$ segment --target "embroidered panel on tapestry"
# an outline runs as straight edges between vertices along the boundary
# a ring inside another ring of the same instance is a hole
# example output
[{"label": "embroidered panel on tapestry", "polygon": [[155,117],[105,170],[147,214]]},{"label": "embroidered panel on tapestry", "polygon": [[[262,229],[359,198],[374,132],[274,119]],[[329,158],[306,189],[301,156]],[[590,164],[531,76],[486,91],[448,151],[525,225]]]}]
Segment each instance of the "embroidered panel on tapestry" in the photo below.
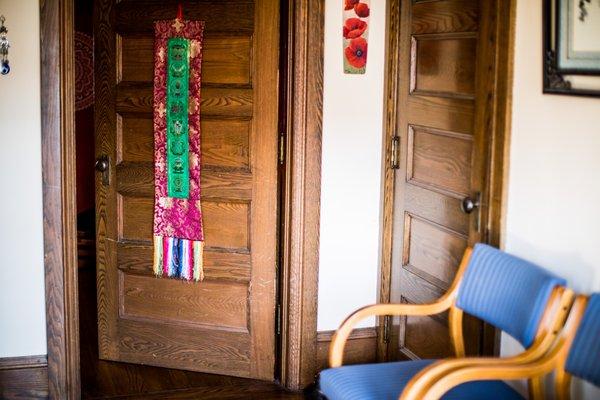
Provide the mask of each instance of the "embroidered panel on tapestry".
[{"label": "embroidered panel on tapestry", "polygon": [[189,21],[178,18],[174,20],[155,22],[154,111],[154,160],[155,172],[154,241],[154,271],[156,275],[199,281],[203,279],[203,259],[204,239],[201,204],[201,193],[200,98],[202,51],[204,21]]}]

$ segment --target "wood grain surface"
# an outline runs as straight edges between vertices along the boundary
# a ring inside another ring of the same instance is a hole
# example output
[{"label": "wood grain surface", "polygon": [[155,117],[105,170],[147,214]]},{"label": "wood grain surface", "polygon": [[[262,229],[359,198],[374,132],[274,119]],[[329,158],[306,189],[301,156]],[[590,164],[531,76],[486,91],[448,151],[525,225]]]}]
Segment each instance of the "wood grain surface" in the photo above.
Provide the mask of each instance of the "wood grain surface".
[{"label": "wood grain surface", "polygon": [[[445,292],[454,278],[461,254],[468,245],[487,240],[489,219],[487,196],[491,178],[486,171],[491,171],[492,162],[497,162],[489,151],[496,134],[491,127],[494,119],[496,87],[492,85],[498,45],[493,39],[497,33],[498,23],[495,14],[500,3],[475,0],[443,0],[417,3],[407,0],[392,0],[388,8],[389,25],[386,94],[386,153],[391,151],[389,144],[395,135],[400,139],[400,169],[389,169],[389,155],[385,167],[383,244],[380,301],[384,302],[416,304],[433,301]],[[439,357],[453,353],[448,337],[446,316],[394,318],[390,343],[379,341],[378,359]],[[467,353],[490,352],[480,344],[494,333],[481,334],[486,327],[470,318],[465,318],[465,336]],[[481,194],[481,206],[471,214],[461,212],[461,201],[467,197],[475,198]],[[384,324],[380,320],[379,327],[381,333]]]},{"label": "wood grain surface", "polygon": [[100,357],[105,359],[271,380],[275,380],[275,309],[277,217],[278,24],[279,4],[276,0],[186,2],[183,6],[185,18],[204,20],[206,24],[202,71],[201,120],[202,205],[205,240],[206,281],[198,283],[156,278],[151,275],[154,194],[153,147],[153,78],[154,58],[152,21],[176,17],[176,2],[98,0],[96,4],[96,156],[107,155],[111,161],[109,186],[97,179],[98,316]]},{"label": "wood grain surface", "polygon": [[289,104],[286,149],[286,165],[283,190],[282,240],[282,310],[283,316],[282,343],[282,381],[287,389],[299,390],[313,383],[317,367],[317,312],[320,208],[322,128],[323,80],[324,0],[306,1],[294,0],[289,2],[289,67],[287,85]]},{"label": "wood grain surface", "polygon": [[47,399],[49,395],[48,386],[48,377],[47,358],[44,354],[43,356],[28,356],[0,358],[0,398],[8,400],[19,399]]}]

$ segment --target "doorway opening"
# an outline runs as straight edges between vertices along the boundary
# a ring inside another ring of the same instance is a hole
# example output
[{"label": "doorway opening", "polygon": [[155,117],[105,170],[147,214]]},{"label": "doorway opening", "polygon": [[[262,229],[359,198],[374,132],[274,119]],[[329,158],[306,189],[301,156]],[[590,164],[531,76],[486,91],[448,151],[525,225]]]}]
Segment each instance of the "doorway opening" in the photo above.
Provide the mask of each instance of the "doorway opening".
[{"label": "doorway opening", "polygon": [[[209,206],[203,204],[206,230],[215,219],[224,233],[213,249],[214,255],[207,255],[207,286],[215,286],[210,294],[217,297],[232,287],[244,295],[243,299],[216,298],[215,303],[195,296],[189,284],[180,285],[186,293],[167,299],[216,310],[214,317],[226,319],[228,323],[213,339],[214,348],[223,349],[223,355],[239,352],[212,371],[210,365],[198,368],[207,372],[192,371],[193,363],[155,362],[147,358],[158,357],[168,361],[169,354],[188,351],[166,346],[172,333],[194,326],[217,324],[194,314],[177,327],[172,319],[163,325],[165,340],[159,344],[139,341],[134,329],[124,325],[114,327],[118,334],[110,338],[109,347],[132,340],[131,355],[121,356],[126,351],[120,350],[113,354],[102,349],[104,320],[99,322],[99,313],[111,299],[104,294],[106,269],[106,236],[98,237],[107,224],[116,223],[117,236],[108,240],[145,254],[146,219],[138,218],[147,202],[145,189],[120,189],[125,185],[143,182],[144,174],[133,176],[135,182],[124,183],[119,173],[131,168],[148,168],[153,142],[148,140],[148,108],[139,102],[143,85],[151,82],[145,74],[151,55],[148,51],[151,35],[140,26],[116,27],[125,31],[116,33],[118,53],[112,60],[121,71],[111,99],[96,89],[104,87],[97,70],[98,58],[105,56],[103,45],[98,42],[99,13],[112,7],[117,8],[117,18],[145,9],[148,13],[165,14],[155,2],[148,2],[147,7],[122,2],[117,6],[106,0],[78,0],[74,2],[75,65],[75,114],[77,205],[77,266],[81,395],[85,398],[100,398],[120,396],[172,398],[175,392],[202,398],[239,398],[243,393],[272,394],[296,399],[297,394],[286,394],[278,385],[280,360],[274,357],[283,348],[276,337],[274,306],[269,317],[266,313],[261,328],[268,327],[270,355],[259,354],[270,366],[246,368],[245,360],[252,357],[257,345],[246,349],[228,345],[228,334],[239,334],[243,344],[246,323],[256,328],[244,318],[251,318],[250,303],[261,299],[245,298],[247,280],[251,279],[252,250],[261,246],[226,224],[237,223],[251,235],[254,214],[260,222],[260,212],[251,205],[262,200],[250,197],[260,189],[253,188],[251,172],[255,168],[265,170],[259,155],[262,149],[253,146],[253,137],[278,118],[280,127],[287,127],[287,107],[271,107],[269,115],[253,113],[252,102],[265,94],[256,95],[256,85],[277,87],[277,78],[263,84],[277,74],[264,73],[270,66],[256,66],[252,54],[268,50],[252,42],[266,13],[249,7],[240,27],[225,26],[215,28],[207,21],[203,67],[203,97],[208,99],[205,106],[209,128],[202,131],[204,160],[209,176],[206,180]],[[150,303],[161,293],[144,281],[164,282],[148,276],[143,270],[124,270],[117,247],[115,264],[108,266],[118,269],[118,318],[129,312],[141,314],[129,320],[149,323],[143,328],[154,335],[153,324],[162,317],[130,299],[148,290],[146,301]],[[100,164],[98,121],[107,115],[106,102],[115,101],[119,123],[115,136],[116,156],[107,153],[108,167]],[[113,185],[116,179],[118,201],[112,211],[119,222],[108,222],[97,215],[106,211],[106,205],[97,205],[98,190],[115,190],[101,187],[100,169],[108,169]],[[287,2],[280,3],[281,33],[274,43],[287,52]],[[278,157],[273,157],[271,169],[280,177],[273,180],[273,199],[284,194],[276,183],[285,181],[285,167],[276,165]],[[119,102],[119,91],[130,90],[130,98],[139,108],[129,109]],[[288,57],[271,57],[267,54],[267,63],[287,69]],[[280,130],[275,123],[271,138],[261,141],[278,143]],[[272,226],[272,253],[276,253],[278,227]],[[260,3],[264,9],[276,10],[276,0]],[[280,74],[279,87],[287,87],[287,74]],[[190,20],[198,8],[189,3]],[[260,378],[252,380],[219,373]],[[166,313],[182,311],[176,308],[161,310]],[[238,188],[235,179],[247,180]],[[139,259],[130,260],[140,268]],[[225,284],[215,284],[224,276]],[[220,188],[216,178],[225,181]],[[222,266],[213,259],[225,260]],[[279,94],[282,98],[288,93],[282,90]],[[199,354],[206,350],[194,348]]]},{"label": "doorway opening", "polygon": [[[319,198],[321,156],[324,0],[306,2],[289,0],[288,55],[290,73],[287,80],[290,122],[284,145],[287,172],[283,192],[285,197],[281,230],[282,245],[282,292],[279,297],[282,301],[281,338],[281,382],[287,389],[298,390],[312,383],[315,375],[316,341],[316,299],[318,266]],[[46,306],[46,330],[48,346],[48,389],[50,399],[80,399],[80,349],[78,279],[75,120],[74,0],[46,0],[40,4],[41,65],[42,152],[42,177],[44,228],[44,255]],[[153,17],[146,6],[136,19]],[[119,1],[117,7],[129,7],[135,2]],[[210,13],[214,20],[225,20],[220,13]],[[145,5],[156,5],[165,3],[149,0]],[[109,20],[115,16],[109,12],[102,15]],[[263,4],[274,4],[267,0],[256,0]],[[266,25],[272,27],[272,17]],[[272,61],[278,57],[268,57]]]}]

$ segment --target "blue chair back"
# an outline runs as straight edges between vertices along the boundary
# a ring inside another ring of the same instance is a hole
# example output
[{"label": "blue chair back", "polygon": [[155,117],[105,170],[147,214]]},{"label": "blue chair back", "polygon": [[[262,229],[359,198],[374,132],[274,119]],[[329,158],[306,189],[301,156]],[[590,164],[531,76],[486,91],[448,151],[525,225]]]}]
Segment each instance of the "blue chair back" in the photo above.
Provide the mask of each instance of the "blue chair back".
[{"label": "blue chair back", "polygon": [[566,284],[565,280],[534,264],[484,244],[477,244],[474,248],[467,268],[459,289],[456,306],[466,312],[477,317],[509,334],[516,339],[525,347],[529,347],[533,342],[544,311],[553,289],[557,286]]},{"label": "blue chair back", "polygon": [[595,293],[590,296],[584,315],[576,334],[568,355],[565,370],[571,374],[594,384],[600,387],[600,293]]}]

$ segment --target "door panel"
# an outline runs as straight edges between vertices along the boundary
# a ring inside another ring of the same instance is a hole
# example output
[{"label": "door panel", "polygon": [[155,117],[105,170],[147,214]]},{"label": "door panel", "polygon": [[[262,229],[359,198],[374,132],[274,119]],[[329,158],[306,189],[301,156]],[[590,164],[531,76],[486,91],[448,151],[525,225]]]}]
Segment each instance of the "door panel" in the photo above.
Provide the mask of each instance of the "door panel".
[{"label": "door panel", "polygon": [[408,257],[403,262],[405,268],[414,274],[432,283],[437,287],[447,289],[453,280],[467,241],[466,238],[443,226],[435,224],[427,220],[414,217],[407,213],[405,217],[407,218],[405,234],[410,247],[404,254]]},{"label": "door panel", "polygon": [[201,326],[218,326],[248,333],[247,324],[247,302],[245,301],[247,286],[244,282],[233,283],[208,281],[198,288],[179,280],[168,279],[156,281],[140,275],[122,273],[121,277],[122,293],[121,305],[123,317],[132,319],[160,321]]},{"label": "door panel", "polygon": [[468,32],[473,32],[478,30],[479,22],[479,5],[475,2],[471,0],[452,0],[448,1],[431,1],[415,2],[412,7],[411,12],[411,33],[414,35],[418,34],[443,33]]},{"label": "door panel", "polygon": [[443,96],[472,98],[474,94],[475,65],[473,63],[477,41],[475,35],[470,33],[442,34],[432,34],[412,35],[411,40],[411,52],[412,56],[411,65],[411,94],[424,94],[431,93],[432,95]]},{"label": "door panel", "polygon": [[466,135],[455,132],[438,130],[427,127],[408,125],[407,166],[407,182],[444,193],[456,194],[464,197],[470,192],[470,177],[472,142],[472,135]]},{"label": "door panel", "polygon": [[103,185],[100,175],[96,178],[97,214],[98,313],[100,357],[104,359],[272,380],[274,376],[275,324],[277,169],[277,140],[278,0],[199,1],[184,3],[184,18],[206,20],[203,53],[201,106],[202,170],[202,204],[206,242],[204,258],[205,280],[198,283],[154,277],[152,271],[152,233],[154,184],[153,169],[153,21],[175,18],[177,1],[97,0],[95,13],[96,77],[96,156],[108,155],[111,163],[109,185]]},{"label": "door panel", "polygon": [[[204,136],[201,144],[203,165],[208,169],[208,167],[229,167],[236,170],[248,171],[250,166],[249,139],[250,141],[251,120],[232,120],[206,119],[201,122],[201,132],[212,132],[209,137]],[[118,162],[153,162],[153,123],[151,119],[145,119],[133,116],[121,118],[120,139],[122,144]],[[202,181],[208,179],[206,170]]]},{"label": "door panel", "polygon": [[[390,302],[417,303],[434,302],[447,290],[453,280],[464,250],[469,245],[481,239],[476,220],[480,216],[477,209],[471,216],[461,211],[461,200],[468,196],[473,196],[484,188],[485,132],[475,129],[477,116],[485,105],[478,96],[480,63],[479,56],[482,50],[481,31],[486,13],[482,12],[484,0],[444,0],[421,2],[409,0],[393,0],[392,12],[397,12],[400,19],[398,40],[400,52],[396,71],[397,93],[392,106],[396,117],[395,132],[400,141],[399,166],[394,175],[392,260],[391,267]],[[435,358],[453,355],[448,332],[448,319],[445,313],[430,317],[399,317],[394,319],[391,352],[393,358]],[[465,333],[468,353],[479,353],[481,324],[468,316],[465,320]]]},{"label": "door panel", "polygon": [[[202,84],[251,84],[251,69],[250,60],[252,47],[251,36],[243,35],[232,35],[220,37],[208,37],[204,39],[203,49]],[[125,35],[120,38],[123,58],[122,75],[122,80],[129,82],[152,82],[154,75],[154,65],[153,60],[154,40],[150,37],[145,37]]]},{"label": "door panel", "polygon": [[[253,90],[249,88],[243,88],[234,87],[230,88],[218,87],[203,87],[201,96],[200,107],[202,116],[213,118],[222,118],[233,117],[246,120],[252,117],[253,113]],[[121,82],[117,87],[116,108],[116,112],[120,114],[128,114],[137,116],[141,114],[146,115],[151,119],[153,108],[153,89],[152,82],[140,83]]]}]

